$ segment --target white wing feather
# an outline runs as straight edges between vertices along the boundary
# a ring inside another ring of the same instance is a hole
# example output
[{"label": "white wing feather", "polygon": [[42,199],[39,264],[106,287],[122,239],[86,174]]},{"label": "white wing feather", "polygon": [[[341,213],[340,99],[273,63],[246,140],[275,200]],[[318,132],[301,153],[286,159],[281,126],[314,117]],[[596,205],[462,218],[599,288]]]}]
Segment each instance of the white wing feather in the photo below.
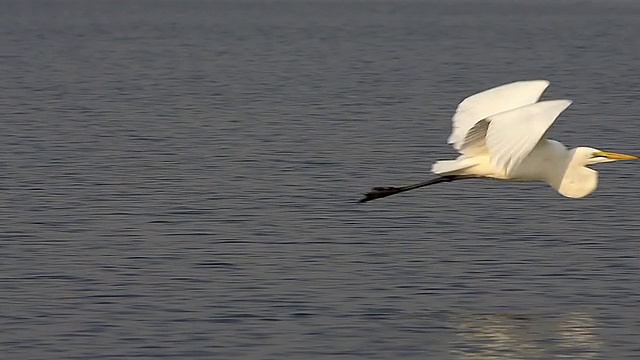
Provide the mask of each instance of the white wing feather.
[{"label": "white wing feather", "polygon": [[535,103],[492,116],[486,119],[488,123],[485,140],[492,164],[498,168],[504,169],[507,175],[521,163],[543,137],[558,116],[563,111],[571,104],[571,100],[553,100]]},{"label": "white wing feather", "polygon": [[[531,81],[519,81],[499,86],[479,93],[471,96],[462,101],[458,106],[452,120],[453,124],[453,129],[448,141],[455,149],[461,151],[464,147],[473,152],[473,147],[465,147],[467,134],[478,122],[491,116],[537,102],[544,91],[549,85],[549,82],[545,80],[533,80]],[[467,154],[464,150],[460,152]]]}]

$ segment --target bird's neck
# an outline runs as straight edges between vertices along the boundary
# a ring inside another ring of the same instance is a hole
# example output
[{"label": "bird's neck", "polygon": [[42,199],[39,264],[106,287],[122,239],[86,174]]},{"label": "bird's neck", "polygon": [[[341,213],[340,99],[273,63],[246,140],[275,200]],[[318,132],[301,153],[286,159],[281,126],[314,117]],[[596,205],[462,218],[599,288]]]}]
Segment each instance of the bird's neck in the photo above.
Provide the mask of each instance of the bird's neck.
[{"label": "bird's neck", "polygon": [[576,158],[575,153],[575,148],[569,152],[570,156],[567,162],[564,173],[559,177],[560,181],[557,188],[558,192],[567,197],[574,198],[580,198],[590,194],[597,188],[598,180],[597,171],[591,169],[585,166],[582,161]]}]

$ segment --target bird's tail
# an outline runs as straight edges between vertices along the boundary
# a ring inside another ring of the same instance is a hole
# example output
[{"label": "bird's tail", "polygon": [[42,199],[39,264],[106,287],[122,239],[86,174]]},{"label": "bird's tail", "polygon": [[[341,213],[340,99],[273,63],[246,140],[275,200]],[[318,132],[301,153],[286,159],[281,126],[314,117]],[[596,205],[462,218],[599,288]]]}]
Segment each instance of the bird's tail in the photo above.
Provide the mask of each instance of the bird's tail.
[{"label": "bird's tail", "polygon": [[436,161],[432,166],[431,170],[434,174],[441,175],[455,174],[457,172],[471,167],[478,164],[477,162],[469,158],[459,158],[455,160],[446,160]]}]

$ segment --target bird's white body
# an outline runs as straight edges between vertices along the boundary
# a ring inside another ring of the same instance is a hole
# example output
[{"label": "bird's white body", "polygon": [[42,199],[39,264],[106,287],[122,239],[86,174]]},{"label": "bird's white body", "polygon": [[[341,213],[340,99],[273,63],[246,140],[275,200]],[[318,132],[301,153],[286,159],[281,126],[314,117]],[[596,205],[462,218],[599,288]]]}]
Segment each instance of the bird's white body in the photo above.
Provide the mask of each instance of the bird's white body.
[{"label": "bird's white body", "polygon": [[521,182],[544,182],[566,197],[575,198],[583,197],[593,192],[597,187],[598,176],[597,172],[586,167],[576,167],[570,166],[576,150],[569,150],[560,142],[548,139],[541,140],[528,156],[512,170],[509,176],[504,169],[498,168],[492,164],[491,159],[488,153],[475,156],[471,158],[464,158],[454,161],[456,165],[463,165],[457,170],[442,173],[438,175],[456,175],[489,178],[508,181]]},{"label": "bird's white body", "polygon": [[453,130],[448,142],[461,154],[456,160],[437,161],[431,169],[436,175],[488,178],[510,181],[536,181],[545,182],[565,197],[576,198],[583,197],[591,193],[598,187],[598,173],[586,166],[594,164],[618,160],[636,160],[634,156],[604,152],[593,148],[581,147],[569,150],[560,142],[544,138],[548,129],[559,115],[563,111],[572,103],[568,100],[537,101],[550,82],[542,80],[534,80],[511,83],[487,90],[469,97],[460,103],[453,118]]}]

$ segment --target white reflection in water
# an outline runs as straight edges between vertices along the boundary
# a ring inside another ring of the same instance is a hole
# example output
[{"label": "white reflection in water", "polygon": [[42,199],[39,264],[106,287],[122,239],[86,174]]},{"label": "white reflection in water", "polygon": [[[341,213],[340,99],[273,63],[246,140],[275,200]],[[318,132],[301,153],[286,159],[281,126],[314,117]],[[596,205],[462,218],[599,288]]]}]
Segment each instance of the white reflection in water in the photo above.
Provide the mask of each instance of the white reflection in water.
[{"label": "white reflection in water", "polygon": [[566,350],[562,357],[572,357],[578,353],[582,359],[589,359],[594,358],[599,355],[599,349],[601,345],[601,341],[597,337],[596,332],[597,328],[597,324],[595,320],[590,314],[576,312],[571,314],[560,325],[558,333],[561,341],[559,346]]},{"label": "white reflection in water", "polygon": [[534,315],[520,316],[508,314],[492,314],[466,317],[462,318],[458,330],[459,342],[453,345],[455,355],[463,359],[498,359],[502,360],[511,359],[564,359],[569,358],[592,359],[598,356],[601,343],[596,334],[597,325],[595,319],[588,313],[574,312],[558,317],[539,316]]}]

